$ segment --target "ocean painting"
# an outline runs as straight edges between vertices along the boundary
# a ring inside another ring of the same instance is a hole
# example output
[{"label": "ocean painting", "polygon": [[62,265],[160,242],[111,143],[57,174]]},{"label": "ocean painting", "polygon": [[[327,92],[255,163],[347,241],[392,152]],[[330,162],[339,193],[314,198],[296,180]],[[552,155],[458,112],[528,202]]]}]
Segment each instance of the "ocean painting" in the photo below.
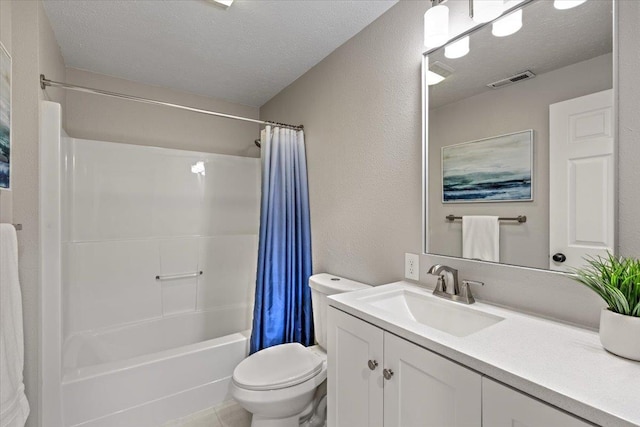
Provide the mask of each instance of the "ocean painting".
[{"label": "ocean painting", "polygon": [[11,136],[11,59],[8,53],[2,44],[0,44],[0,189],[10,189],[10,182]]},{"label": "ocean painting", "polygon": [[443,203],[484,202],[532,201],[533,130],[519,132],[460,144],[442,147],[443,195]]}]

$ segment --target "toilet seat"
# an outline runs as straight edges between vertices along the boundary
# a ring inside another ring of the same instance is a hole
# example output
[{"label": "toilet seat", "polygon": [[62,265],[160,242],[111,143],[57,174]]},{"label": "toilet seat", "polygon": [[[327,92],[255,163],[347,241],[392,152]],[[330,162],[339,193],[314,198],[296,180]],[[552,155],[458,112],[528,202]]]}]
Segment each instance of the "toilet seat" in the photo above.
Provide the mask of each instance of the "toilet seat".
[{"label": "toilet seat", "polygon": [[235,368],[233,375],[233,381],[236,386],[243,389],[256,391],[271,390],[277,390],[295,386],[304,382],[316,376],[322,371],[324,360],[316,354],[298,343],[291,343],[273,346],[255,353],[244,360]]}]

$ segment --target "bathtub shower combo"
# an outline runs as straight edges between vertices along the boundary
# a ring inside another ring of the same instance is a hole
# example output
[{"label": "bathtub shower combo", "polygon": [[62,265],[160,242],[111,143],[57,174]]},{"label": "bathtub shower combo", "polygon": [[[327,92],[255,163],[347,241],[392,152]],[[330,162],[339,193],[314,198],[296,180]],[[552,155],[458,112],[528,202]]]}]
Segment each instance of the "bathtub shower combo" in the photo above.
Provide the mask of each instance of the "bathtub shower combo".
[{"label": "bathtub shower combo", "polygon": [[[59,196],[59,291],[49,288],[50,298],[43,299],[43,329],[51,331],[58,312],[59,330],[44,337],[43,365],[58,363],[57,378],[51,376],[56,366],[43,366],[43,413],[54,425],[91,427],[122,426],[151,427],[215,405],[228,398],[229,381],[235,366],[247,356],[252,313],[258,238],[260,191],[260,159],[51,136],[56,127],[56,105],[43,105],[53,114],[42,122],[50,140],[46,148],[60,159],[58,167],[47,166],[43,171],[43,186]],[[56,235],[45,224],[43,245],[53,247],[42,260],[50,265]],[[55,220],[56,213],[46,214],[51,202],[45,200],[43,217]],[[52,186],[59,181],[58,192]]]}]

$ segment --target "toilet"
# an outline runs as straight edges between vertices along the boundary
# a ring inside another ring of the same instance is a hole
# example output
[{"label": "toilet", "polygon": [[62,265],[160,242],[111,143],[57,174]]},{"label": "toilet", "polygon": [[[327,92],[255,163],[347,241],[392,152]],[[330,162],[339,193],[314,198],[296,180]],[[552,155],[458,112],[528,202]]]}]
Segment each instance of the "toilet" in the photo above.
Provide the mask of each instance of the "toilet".
[{"label": "toilet", "polygon": [[298,343],[281,344],[257,352],[245,359],[235,368],[231,385],[231,395],[240,405],[253,414],[251,427],[291,427],[306,426],[313,427],[325,425],[326,392],[325,383],[327,375],[326,352],[327,328],[326,323],[328,303],[326,297],[334,294],[364,289],[371,286],[323,273],[309,277],[309,284],[312,295],[313,317],[317,346],[305,347]]}]

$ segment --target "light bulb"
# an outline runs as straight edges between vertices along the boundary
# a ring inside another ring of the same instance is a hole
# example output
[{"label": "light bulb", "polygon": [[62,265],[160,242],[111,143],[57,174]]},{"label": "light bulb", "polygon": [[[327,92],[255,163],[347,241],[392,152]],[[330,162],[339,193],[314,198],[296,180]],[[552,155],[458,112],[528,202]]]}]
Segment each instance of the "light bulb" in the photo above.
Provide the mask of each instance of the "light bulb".
[{"label": "light bulb", "polygon": [[427,70],[425,74],[425,79],[426,83],[430,86],[435,85],[441,82],[446,78],[436,73],[429,70]]},{"label": "light bulb", "polygon": [[570,9],[578,6],[586,2],[586,0],[554,0],[554,6],[556,9],[563,10]]},{"label": "light bulb", "polygon": [[467,36],[445,47],[445,52],[444,54],[446,58],[453,59],[460,58],[468,54],[470,49],[469,44],[469,37]]},{"label": "light bulb", "polygon": [[511,35],[519,31],[522,27],[522,17],[523,13],[522,9],[519,9],[514,12],[504,17],[493,23],[492,30],[492,34],[497,37],[503,37]]},{"label": "light bulb", "polygon": [[441,46],[445,44],[449,37],[449,8],[443,5],[438,5],[431,8],[424,13],[424,45],[428,48],[433,48]]},{"label": "light bulb", "polygon": [[473,21],[477,23],[485,23],[493,20],[501,15],[504,9],[503,10],[504,0],[473,0]]}]

